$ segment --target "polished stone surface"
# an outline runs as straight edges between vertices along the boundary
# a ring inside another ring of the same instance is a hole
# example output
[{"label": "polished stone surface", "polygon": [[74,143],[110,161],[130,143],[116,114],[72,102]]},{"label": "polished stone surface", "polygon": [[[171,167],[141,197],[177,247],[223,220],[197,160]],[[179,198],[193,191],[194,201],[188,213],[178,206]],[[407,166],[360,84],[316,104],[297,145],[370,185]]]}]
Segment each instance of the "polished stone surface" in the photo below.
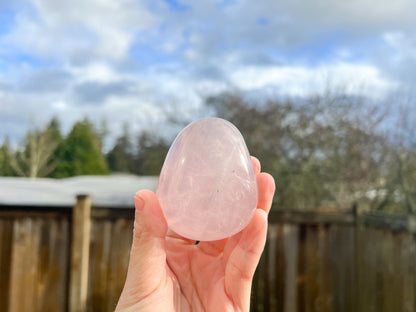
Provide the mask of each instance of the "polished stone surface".
[{"label": "polished stone surface", "polygon": [[170,148],[164,163],[160,176],[157,191],[157,195],[169,227],[175,232],[187,238],[203,241],[217,240],[228,237],[240,231],[248,224],[251,219],[257,204],[257,186],[255,174],[249,153],[243,138],[238,129],[228,121],[218,118],[205,118],[192,123],[181,131]]}]

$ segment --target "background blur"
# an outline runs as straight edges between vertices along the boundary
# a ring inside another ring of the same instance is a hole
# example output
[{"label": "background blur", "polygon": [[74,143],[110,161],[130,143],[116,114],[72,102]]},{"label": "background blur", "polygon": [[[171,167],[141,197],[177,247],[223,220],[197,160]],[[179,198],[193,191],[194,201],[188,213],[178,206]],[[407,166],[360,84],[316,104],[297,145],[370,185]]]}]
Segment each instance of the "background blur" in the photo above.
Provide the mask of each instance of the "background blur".
[{"label": "background blur", "polygon": [[158,175],[167,150],[176,134],[189,122],[208,116],[221,116],[233,122],[241,131],[247,142],[250,152],[262,161],[264,170],[273,174],[277,181],[278,195],[276,209],[347,209],[354,205],[363,210],[411,213],[416,211],[416,107],[415,98],[416,66],[415,1],[322,1],[309,3],[297,1],[144,1],[78,0],[58,3],[52,0],[2,0],[0,6],[0,176],[59,177],[126,172],[141,175]]},{"label": "background blur", "polygon": [[269,220],[267,244],[253,281],[251,311],[319,312],[416,311],[416,1],[265,0],[257,1],[229,0],[72,0],[0,0],[0,311],[113,311],[124,283],[130,250],[134,215],[133,194],[141,188],[156,189],[159,173],[170,143],[185,125],[203,117],[218,116],[229,120],[240,129],[252,154],[261,160],[263,169],[275,177],[277,190]]}]

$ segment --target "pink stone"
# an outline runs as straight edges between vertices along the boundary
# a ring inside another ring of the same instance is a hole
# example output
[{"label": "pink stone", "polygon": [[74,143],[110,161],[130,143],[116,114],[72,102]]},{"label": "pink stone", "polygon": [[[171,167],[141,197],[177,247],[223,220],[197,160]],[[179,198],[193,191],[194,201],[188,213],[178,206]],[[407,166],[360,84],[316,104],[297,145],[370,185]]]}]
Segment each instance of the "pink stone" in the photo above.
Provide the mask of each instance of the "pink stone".
[{"label": "pink stone", "polygon": [[251,219],[257,204],[257,186],[255,174],[251,159],[243,137],[237,128],[228,121],[218,118],[205,118],[190,124],[181,131],[170,148],[161,171],[157,191],[158,198],[170,229],[186,238],[203,241],[219,240],[234,235],[240,231],[248,224]]}]

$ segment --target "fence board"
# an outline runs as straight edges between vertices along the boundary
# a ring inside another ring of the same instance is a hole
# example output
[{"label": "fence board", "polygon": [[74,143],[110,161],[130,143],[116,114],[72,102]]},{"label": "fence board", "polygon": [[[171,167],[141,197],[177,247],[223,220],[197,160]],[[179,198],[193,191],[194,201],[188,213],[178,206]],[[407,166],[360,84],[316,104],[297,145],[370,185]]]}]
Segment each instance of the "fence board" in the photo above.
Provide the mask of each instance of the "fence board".
[{"label": "fence board", "polygon": [[10,289],[9,285],[10,279],[10,272],[11,256],[13,233],[13,220],[5,219],[0,219],[0,311],[7,311],[9,306]]},{"label": "fence board", "polygon": [[331,277],[332,275],[331,268],[329,265],[329,253],[330,253],[328,241],[328,230],[327,226],[323,225],[319,225],[317,234],[318,238],[318,248],[317,252],[318,256],[318,271],[317,282],[318,294],[314,304],[315,306],[315,310],[321,312],[329,312],[333,311],[333,303],[332,305],[333,297],[333,286],[331,282]]},{"label": "fence board", "polygon": [[414,242],[414,238],[413,234],[408,233],[404,233],[403,238],[400,245],[400,255],[402,264],[403,286],[403,312],[416,312],[416,271],[415,267],[416,251],[416,246]]},{"label": "fence board", "polygon": [[356,304],[355,289],[354,285],[355,281],[355,236],[354,229],[349,226],[337,226],[331,225],[328,230],[328,242],[327,240],[329,251],[328,258],[329,274],[331,275],[332,303],[332,311],[349,312],[356,312]]},{"label": "fence board", "polygon": [[298,264],[299,234],[299,230],[298,226],[287,224],[282,226],[283,231],[284,251],[284,266],[285,272],[280,276],[284,277],[284,311],[286,312],[297,311],[297,290],[299,278],[298,277]]},{"label": "fence board", "polygon": [[301,292],[303,293],[299,298],[304,305],[304,312],[316,312],[316,300],[318,296],[318,285],[317,281],[318,277],[318,247],[317,226],[309,226],[305,228],[305,237],[302,243],[302,247],[300,247],[304,249],[304,256],[301,260],[300,278],[302,282],[301,285]]},{"label": "fence board", "polygon": [[110,250],[110,243],[112,222],[107,220],[103,220],[98,222],[92,222],[91,234],[89,276],[89,301],[88,310],[91,311],[96,310],[103,311],[107,311],[107,269]]},{"label": "fence board", "polygon": [[93,219],[92,227],[90,251],[89,294],[88,311],[113,311],[116,305],[124,284],[128,263],[132,238],[133,228],[133,221],[125,218],[107,220],[101,219]]},{"label": "fence board", "polygon": [[130,249],[132,241],[133,229],[133,220],[117,219],[114,224],[112,234],[110,261],[111,264],[109,277],[108,281],[109,285],[109,297],[110,299],[109,306],[113,312],[115,309],[125,281],[130,253]]},{"label": "fence board", "polygon": [[11,263],[10,296],[9,310],[23,312],[36,311],[37,301],[36,293],[37,279],[38,254],[40,231],[40,223],[38,219],[23,218],[15,220],[13,227],[13,234]]},{"label": "fence board", "polygon": [[67,291],[68,279],[67,270],[69,255],[69,243],[68,218],[60,218],[58,219],[49,219],[43,220],[41,231],[41,237],[39,253],[40,256],[38,270],[38,285],[37,296],[38,298],[37,311],[65,311],[67,303]]}]

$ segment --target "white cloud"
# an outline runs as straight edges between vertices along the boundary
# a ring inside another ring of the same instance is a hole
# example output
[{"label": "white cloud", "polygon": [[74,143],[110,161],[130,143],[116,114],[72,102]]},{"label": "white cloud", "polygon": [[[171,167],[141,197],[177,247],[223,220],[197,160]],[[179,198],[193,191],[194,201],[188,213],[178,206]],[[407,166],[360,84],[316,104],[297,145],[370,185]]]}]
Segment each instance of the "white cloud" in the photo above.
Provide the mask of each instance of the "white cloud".
[{"label": "white cloud", "polygon": [[32,0],[17,13],[13,30],[4,38],[1,43],[19,50],[36,54],[41,57],[63,60],[67,60],[72,58],[76,60],[83,57],[100,57],[114,61],[120,61],[126,58],[129,49],[138,32],[154,26],[158,23],[158,18],[149,12],[141,2],[129,0],[116,1],[108,0],[91,0],[85,1],[81,0],[67,1],[41,0]]},{"label": "white cloud", "polygon": [[404,59],[408,58],[416,62],[416,35],[411,36],[406,34],[402,32],[386,32],[383,36],[384,41],[393,49],[392,58],[394,61],[398,62]]},{"label": "white cloud", "polygon": [[123,74],[118,72],[111,66],[107,63],[94,61],[86,65],[81,67],[77,66],[78,67],[69,67],[69,71],[76,77],[76,82],[94,82],[109,83],[119,81],[123,78]]},{"label": "white cloud", "polygon": [[235,70],[230,76],[233,83],[244,90],[260,89],[272,86],[278,89],[281,94],[292,96],[307,96],[319,92],[323,92],[327,88],[329,83],[336,88],[342,88],[347,94],[354,95],[365,95],[379,99],[383,98],[388,92],[393,90],[397,87],[397,83],[383,78],[379,71],[374,67],[366,65],[357,65],[345,63],[338,64],[313,68],[294,66],[268,66],[270,67],[257,66],[243,67]]},{"label": "white cloud", "polygon": [[65,101],[59,100],[58,101],[52,102],[51,107],[52,105],[52,108],[57,110],[59,111],[63,111],[67,109],[68,107],[67,103],[63,102]]}]

